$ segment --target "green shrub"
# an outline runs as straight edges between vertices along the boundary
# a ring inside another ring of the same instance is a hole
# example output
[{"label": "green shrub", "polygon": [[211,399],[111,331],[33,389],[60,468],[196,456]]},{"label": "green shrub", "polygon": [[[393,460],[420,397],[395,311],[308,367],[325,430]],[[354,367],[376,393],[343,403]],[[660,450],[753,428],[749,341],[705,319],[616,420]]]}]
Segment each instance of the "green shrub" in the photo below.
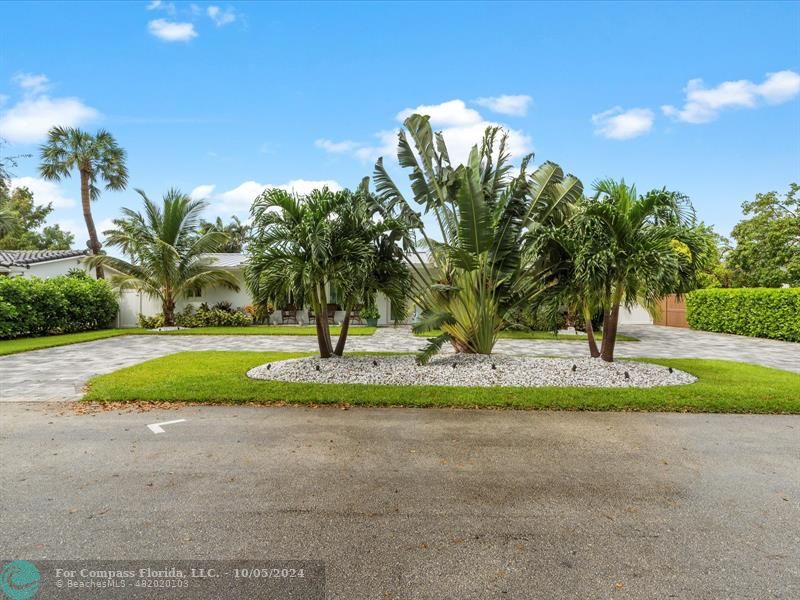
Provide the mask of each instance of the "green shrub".
[{"label": "green shrub", "polygon": [[686,298],[687,318],[690,328],[702,330],[800,342],[800,288],[779,289],[773,288],[743,288],[741,289],[704,289],[691,292]]},{"label": "green shrub", "polygon": [[364,308],[360,310],[360,316],[364,319],[380,319],[380,313],[377,307],[373,304]]},{"label": "green shrub", "polygon": [[13,277],[0,277],[0,338],[10,338],[79,332],[104,328],[112,325],[118,309],[117,297],[106,281],[78,276],[61,276],[48,279]]},{"label": "green shrub", "polygon": [[230,312],[216,308],[206,311],[198,311],[194,316],[194,327],[211,327],[215,326],[242,327],[252,325],[252,318],[244,313],[238,311]]},{"label": "green shrub", "polygon": [[140,313],[138,316],[138,323],[141,328],[150,329],[156,329],[164,326],[164,319],[163,314],[159,314],[150,316],[145,315]]},{"label": "green shrub", "polygon": [[[204,302],[196,312],[192,305],[188,305],[179,313],[175,317],[176,326],[188,328],[205,327],[243,327],[253,325],[252,317],[242,312],[233,310],[228,311],[227,307],[217,308],[216,304],[212,309]],[[150,330],[162,327],[164,323],[163,315],[159,314],[150,317],[139,314],[139,326]]]}]

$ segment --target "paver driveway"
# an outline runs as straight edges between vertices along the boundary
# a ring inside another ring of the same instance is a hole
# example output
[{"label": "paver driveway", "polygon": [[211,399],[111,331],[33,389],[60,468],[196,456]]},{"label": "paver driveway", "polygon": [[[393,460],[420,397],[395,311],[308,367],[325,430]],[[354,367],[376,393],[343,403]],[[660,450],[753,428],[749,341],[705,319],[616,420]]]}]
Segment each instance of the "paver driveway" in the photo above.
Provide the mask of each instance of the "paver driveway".
[{"label": "paver driveway", "polygon": [[[317,342],[313,336],[128,336],[28,352],[0,357],[0,401],[37,400],[72,400],[80,398],[83,386],[90,377],[175,352],[204,350],[315,351]],[[640,342],[617,342],[617,354],[621,357],[682,357],[717,358],[749,362],[788,370],[800,373],[800,344],[653,326],[627,326],[621,332],[640,338]],[[353,337],[348,340],[348,351],[414,351],[425,343],[423,339],[413,337],[404,329],[382,329],[368,337]],[[498,353],[535,356],[542,355],[586,356],[586,343],[571,341],[500,340],[495,348]]]}]

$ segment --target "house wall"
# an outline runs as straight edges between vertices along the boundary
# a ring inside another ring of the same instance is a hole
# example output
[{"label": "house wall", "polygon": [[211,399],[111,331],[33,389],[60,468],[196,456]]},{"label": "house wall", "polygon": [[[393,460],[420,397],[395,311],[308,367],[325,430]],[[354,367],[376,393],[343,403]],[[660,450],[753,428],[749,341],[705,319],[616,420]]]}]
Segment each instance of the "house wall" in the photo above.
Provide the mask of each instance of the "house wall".
[{"label": "house wall", "polygon": [[630,310],[623,307],[620,308],[619,323],[621,325],[634,325],[653,324],[653,320],[648,311],[639,305],[636,305]]},{"label": "house wall", "polygon": [[[235,309],[242,309],[253,301],[244,282],[242,270],[233,271],[239,280],[240,290],[236,291],[224,288],[203,288],[200,296],[186,299],[179,299],[176,303],[176,312],[180,312],[188,305],[193,305],[196,309],[204,302],[211,306],[222,301],[230,302]],[[149,298],[134,291],[125,291],[120,294],[119,301],[120,309],[118,319],[118,327],[138,327],[138,314],[152,316],[161,313],[161,306],[159,300]],[[376,301],[380,314],[379,325],[390,325],[390,301],[382,294],[378,294]],[[298,311],[298,322],[305,325],[308,321],[307,309]],[[281,324],[281,317],[280,306],[271,316],[272,323]],[[344,311],[337,311],[334,318],[335,322],[340,323],[345,317]]]},{"label": "house wall", "polygon": [[[86,270],[81,257],[65,259],[33,264],[28,268],[23,268],[19,270],[20,276],[27,278],[36,277],[45,279],[67,274],[71,269],[78,268]],[[93,270],[90,274],[94,276]]]}]

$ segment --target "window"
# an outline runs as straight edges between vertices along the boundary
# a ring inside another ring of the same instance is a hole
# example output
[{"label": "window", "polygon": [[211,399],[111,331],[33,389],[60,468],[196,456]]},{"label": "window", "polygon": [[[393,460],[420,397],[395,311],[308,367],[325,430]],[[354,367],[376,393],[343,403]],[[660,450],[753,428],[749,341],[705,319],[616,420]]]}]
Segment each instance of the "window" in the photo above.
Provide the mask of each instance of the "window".
[{"label": "window", "polygon": [[330,290],[328,302],[332,304],[341,304],[341,294],[338,288],[335,284],[331,283],[330,286]]},{"label": "window", "polygon": [[186,294],[187,298],[201,298],[202,296],[202,288],[200,286],[192,288],[186,292],[188,293]]}]

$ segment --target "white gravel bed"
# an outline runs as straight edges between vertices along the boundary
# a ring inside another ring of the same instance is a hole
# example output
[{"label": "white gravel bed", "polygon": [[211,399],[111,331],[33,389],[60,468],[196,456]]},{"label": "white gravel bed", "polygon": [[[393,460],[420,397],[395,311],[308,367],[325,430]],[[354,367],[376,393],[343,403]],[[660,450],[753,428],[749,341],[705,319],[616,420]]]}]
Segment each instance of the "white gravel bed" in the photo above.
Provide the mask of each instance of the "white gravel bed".
[{"label": "white gravel bed", "polygon": [[688,373],[653,364],[629,361],[610,363],[590,358],[521,358],[499,355],[488,356],[478,355],[453,354],[434,358],[426,366],[417,365],[413,355],[378,356],[349,356],[326,359],[311,357],[274,362],[251,369],[247,374],[250,378],[288,382],[451,386],[483,387],[504,386],[538,387],[547,386],[574,387],[642,388],[693,383],[697,379]]}]

